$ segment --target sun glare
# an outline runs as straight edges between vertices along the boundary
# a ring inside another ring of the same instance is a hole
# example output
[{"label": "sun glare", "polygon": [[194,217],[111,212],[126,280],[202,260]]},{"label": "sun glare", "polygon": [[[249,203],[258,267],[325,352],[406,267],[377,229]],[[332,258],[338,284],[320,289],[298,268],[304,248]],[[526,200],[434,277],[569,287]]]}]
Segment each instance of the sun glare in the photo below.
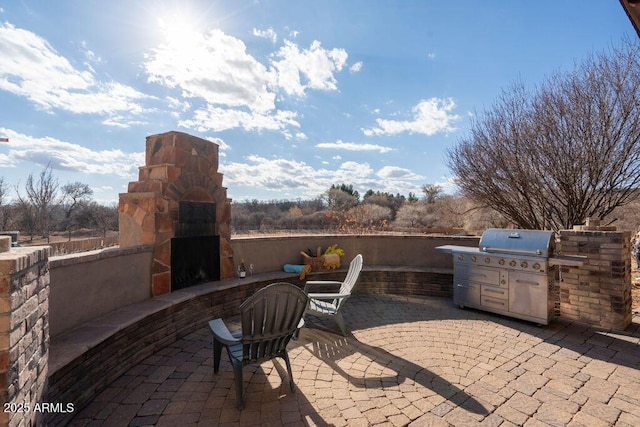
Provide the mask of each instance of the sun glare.
[{"label": "sun glare", "polygon": [[194,22],[182,17],[173,17],[170,19],[162,18],[158,18],[158,22],[162,35],[163,41],[169,45],[179,48],[187,48],[194,45],[201,36]]}]

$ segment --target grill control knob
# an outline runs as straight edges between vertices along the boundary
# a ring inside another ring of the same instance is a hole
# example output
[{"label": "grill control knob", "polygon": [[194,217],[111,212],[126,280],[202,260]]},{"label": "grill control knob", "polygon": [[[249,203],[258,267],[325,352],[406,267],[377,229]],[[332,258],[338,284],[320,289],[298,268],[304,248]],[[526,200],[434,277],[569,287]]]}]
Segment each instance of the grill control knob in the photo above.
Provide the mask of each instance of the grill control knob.
[{"label": "grill control knob", "polygon": [[505,264],[505,260],[504,259],[500,259],[498,262],[501,266]]},{"label": "grill control knob", "polygon": [[534,268],[532,269],[539,270],[541,267],[542,266],[538,263],[534,263],[532,267]]},{"label": "grill control knob", "polygon": [[522,269],[523,268],[527,268],[528,267],[528,263],[525,261],[524,260],[521,264]]},{"label": "grill control knob", "polygon": [[511,260],[509,264],[511,267],[515,267],[517,263],[516,262],[515,260]]},{"label": "grill control knob", "polygon": [[476,256],[472,256],[471,259],[472,262],[476,262]]},{"label": "grill control knob", "polygon": [[461,262],[464,258],[464,255],[460,254],[457,256],[458,261],[459,259]]},{"label": "grill control knob", "polygon": [[484,259],[484,262],[487,264],[489,264],[491,260],[488,256],[487,258]]}]

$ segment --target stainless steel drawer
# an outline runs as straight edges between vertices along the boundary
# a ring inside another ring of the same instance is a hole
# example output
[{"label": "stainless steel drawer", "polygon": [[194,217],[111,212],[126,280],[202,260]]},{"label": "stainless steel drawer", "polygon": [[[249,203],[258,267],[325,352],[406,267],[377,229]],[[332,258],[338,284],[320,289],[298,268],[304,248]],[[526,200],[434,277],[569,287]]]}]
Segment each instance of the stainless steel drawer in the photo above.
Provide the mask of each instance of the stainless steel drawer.
[{"label": "stainless steel drawer", "polygon": [[500,287],[484,285],[481,288],[481,294],[483,297],[487,297],[495,299],[506,300],[508,299],[509,290],[508,287]]},{"label": "stainless steel drawer", "polygon": [[504,299],[497,298],[488,296],[481,296],[481,306],[494,309],[499,310],[505,313],[508,313],[508,301]]},{"label": "stainless steel drawer", "polygon": [[454,280],[454,303],[461,306],[480,307],[480,285],[463,281]]},{"label": "stainless steel drawer", "polygon": [[469,266],[466,272],[468,282],[474,282],[482,284],[487,284],[496,286],[500,286],[500,270],[496,269],[486,268],[474,266]]}]

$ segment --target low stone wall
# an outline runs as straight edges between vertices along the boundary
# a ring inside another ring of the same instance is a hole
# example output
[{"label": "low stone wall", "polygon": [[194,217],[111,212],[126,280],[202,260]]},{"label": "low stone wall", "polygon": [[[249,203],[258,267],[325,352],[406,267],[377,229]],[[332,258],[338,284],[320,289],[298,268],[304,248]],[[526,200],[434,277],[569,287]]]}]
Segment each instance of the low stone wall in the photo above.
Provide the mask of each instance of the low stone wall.
[{"label": "low stone wall", "polygon": [[14,426],[43,425],[44,411],[42,405],[45,398],[47,378],[49,349],[48,297],[49,291],[49,247],[17,247],[0,254],[0,403],[2,407],[0,414],[0,426]]},{"label": "low stone wall", "polygon": [[[354,294],[387,294],[411,296],[425,296],[453,298],[452,273],[450,269],[423,269],[401,268],[386,266],[368,266],[363,269],[356,286],[353,291]],[[309,275],[305,280],[312,280],[316,278],[339,281],[344,280],[345,271],[341,270]]]},{"label": "low stone wall", "polygon": [[108,247],[117,246],[119,239],[117,235],[115,236],[100,237],[58,242],[53,242],[48,245],[51,246],[53,256],[69,254],[75,253],[95,250]]}]

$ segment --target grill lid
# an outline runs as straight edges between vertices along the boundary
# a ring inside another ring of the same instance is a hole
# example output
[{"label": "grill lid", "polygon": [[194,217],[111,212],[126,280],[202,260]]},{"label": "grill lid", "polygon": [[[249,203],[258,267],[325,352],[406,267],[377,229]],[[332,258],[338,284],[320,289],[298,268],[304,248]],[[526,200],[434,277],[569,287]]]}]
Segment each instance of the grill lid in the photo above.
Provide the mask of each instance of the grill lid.
[{"label": "grill lid", "polygon": [[525,255],[548,257],[553,253],[554,245],[553,231],[541,230],[505,229],[487,229],[482,235],[479,244],[480,251],[489,252],[499,252],[512,254]]}]

